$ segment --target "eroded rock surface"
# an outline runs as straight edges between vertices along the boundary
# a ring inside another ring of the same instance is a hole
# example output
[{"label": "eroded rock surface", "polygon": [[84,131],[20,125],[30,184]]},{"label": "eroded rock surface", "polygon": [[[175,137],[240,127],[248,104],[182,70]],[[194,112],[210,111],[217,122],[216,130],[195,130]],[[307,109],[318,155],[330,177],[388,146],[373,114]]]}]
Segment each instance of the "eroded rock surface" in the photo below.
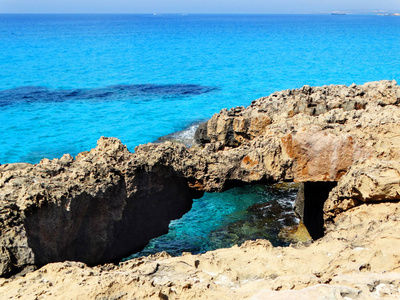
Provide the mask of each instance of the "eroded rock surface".
[{"label": "eroded rock surface", "polygon": [[[254,101],[248,108],[240,107],[222,111],[211,118],[197,133],[197,140],[201,142],[220,143],[224,146],[240,148],[248,145],[263,158],[268,161],[272,158],[285,159],[288,165],[293,164],[292,170],[285,174],[284,179],[293,179],[300,182],[313,181],[337,181],[345,174],[348,168],[361,158],[377,157],[383,160],[398,160],[400,141],[399,131],[400,109],[400,88],[394,80],[367,83],[363,85],[310,87],[305,86],[301,89],[281,91]],[[272,149],[276,149],[276,155],[271,155]],[[276,169],[272,162],[269,169]],[[253,157],[249,157],[251,161],[256,162]],[[277,165],[282,165],[279,159]]]},{"label": "eroded rock surface", "polygon": [[38,165],[16,164],[0,166],[0,275],[12,275],[27,266],[40,266],[53,261],[77,260],[92,264],[118,260],[142,247],[152,238],[166,232],[170,220],[177,218],[190,209],[193,198],[200,196],[205,191],[220,191],[242,184],[258,182],[296,181],[301,182],[337,182],[324,205],[323,217],[329,226],[348,210],[364,203],[399,202],[400,88],[395,81],[382,81],[361,85],[312,87],[306,86],[300,89],[278,92],[255,101],[247,108],[242,107],[221,111],[199,128],[195,138],[204,145],[190,148],[172,143],[140,145],[133,154],[115,138],[101,138],[96,148],[78,155],[75,159],[67,155],[51,161],[44,158]]},{"label": "eroded rock surface", "polygon": [[36,271],[15,279],[0,279],[0,299],[46,299],[50,298],[61,299],[361,299],[400,299],[400,254],[398,250],[400,246],[400,206],[396,203],[380,203],[359,206],[342,213],[323,238],[313,243],[297,244],[290,247],[273,247],[267,240],[248,241],[241,245],[197,255],[186,254],[180,257],[171,257],[165,253],[135,259],[118,265],[104,265],[91,268],[82,263],[68,262],[49,264]]},{"label": "eroded rock surface", "polygon": [[323,218],[327,221],[333,221],[336,215],[346,210],[363,203],[400,200],[399,186],[400,136],[400,88],[394,80],[367,83],[363,85],[310,87],[306,86],[300,89],[281,91],[254,101],[248,108],[240,107],[221,111],[200,127],[196,136],[197,140],[209,147],[217,145],[227,153],[243,153],[241,166],[247,166],[252,176],[244,176],[245,180],[293,180],[299,182],[337,182],[338,186],[332,190],[326,203],[321,205],[324,207]]},{"label": "eroded rock surface", "polygon": [[[0,275],[11,275],[30,265],[41,266],[50,262],[70,260],[82,261],[89,264],[95,264],[116,261],[145,246],[150,239],[167,232],[170,220],[179,218],[191,208],[192,199],[198,195],[197,191],[190,189],[183,175],[164,162],[168,151],[153,151],[151,158],[133,154],[118,140],[102,138],[98,142],[98,146],[89,152],[79,154],[75,159],[65,154],[61,159],[43,160],[38,165],[22,164],[13,164],[0,166],[0,229],[1,237]],[[168,148],[176,154],[181,146],[170,144]]]}]

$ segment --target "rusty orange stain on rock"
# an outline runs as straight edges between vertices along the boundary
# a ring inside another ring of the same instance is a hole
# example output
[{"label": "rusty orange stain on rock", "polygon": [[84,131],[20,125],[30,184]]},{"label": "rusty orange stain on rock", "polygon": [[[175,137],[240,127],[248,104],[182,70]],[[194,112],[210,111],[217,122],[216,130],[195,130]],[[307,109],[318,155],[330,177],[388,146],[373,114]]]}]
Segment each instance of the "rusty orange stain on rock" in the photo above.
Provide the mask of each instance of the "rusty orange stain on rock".
[{"label": "rusty orange stain on rock", "polygon": [[250,158],[249,155],[248,155],[244,157],[242,161],[244,161],[242,162],[248,166],[252,166],[250,167],[256,166],[259,162]]},{"label": "rusty orange stain on rock", "polygon": [[192,188],[199,190],[203,190],[204,189],[204,185],[200,182],[197,180],[194,181],[196,182],[188,182],[189,187]]},{"label": "rusty orange stain on rock", "polygon": [[285,150],[289,157],[293,158],[294,156],[293,142],[293,138],[292,134],[288,134],[288,135],[281,137],[281,141],[284,149]]}]

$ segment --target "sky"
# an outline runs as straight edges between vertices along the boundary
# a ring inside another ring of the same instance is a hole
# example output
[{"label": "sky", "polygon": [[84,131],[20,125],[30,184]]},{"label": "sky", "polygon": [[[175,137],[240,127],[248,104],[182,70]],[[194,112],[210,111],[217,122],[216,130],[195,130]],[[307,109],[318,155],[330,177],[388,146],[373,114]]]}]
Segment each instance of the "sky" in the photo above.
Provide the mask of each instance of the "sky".
[{"label": "sky", "polygon": [[400,12],[400,0],[0,0],[0,13],[313,13],[334,11],[338,10],[342,11],[353,10],[383,10],[395,12]]}]

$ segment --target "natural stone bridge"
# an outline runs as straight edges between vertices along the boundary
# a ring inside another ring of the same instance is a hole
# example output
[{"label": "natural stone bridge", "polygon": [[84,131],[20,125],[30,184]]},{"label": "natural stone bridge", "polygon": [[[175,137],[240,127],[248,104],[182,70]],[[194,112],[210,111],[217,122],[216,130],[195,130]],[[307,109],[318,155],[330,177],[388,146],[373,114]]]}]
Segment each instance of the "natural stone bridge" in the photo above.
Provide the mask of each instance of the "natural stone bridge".
[{"label": "natural stone bridge", "polygon": [[199,127],[196,136],[199,145],[191,148],[172,143],[140,145],[133,154],[116,138],[100,138],[97,147],[88,152],[82,152],[75,159],[68,155],[52,160],[44,159],[38,164],[11,164],[0,166],[0,276],[10,276],[30,266],[40,266],[54,261],[75,260],[82,261],[91,265],[119,260],[144,247],[151,238],[167,232],[169,221],[180,217],[191,208],[192,199],[201,196],[204,191],[219,192],[243,184],[288,181],[304,182],[296,208],[314,238],[322,237],[324,222],[333,222],[338,214],[364,202],[400,200],[400,163],[399,159],[400,135],[400,87],[393,81],[382,81],[363,85],[310,87],[279,92],[253,102],[251,106],[224,110]]}]

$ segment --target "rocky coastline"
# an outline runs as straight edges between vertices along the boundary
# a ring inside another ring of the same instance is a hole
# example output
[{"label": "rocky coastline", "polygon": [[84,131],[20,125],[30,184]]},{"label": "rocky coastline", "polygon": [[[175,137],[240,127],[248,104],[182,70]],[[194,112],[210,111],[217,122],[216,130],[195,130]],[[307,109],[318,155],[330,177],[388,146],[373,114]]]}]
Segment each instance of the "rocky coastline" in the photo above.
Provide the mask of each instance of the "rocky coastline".
[{"label": "rocky coastline", "polygon": [[[170,142],[142,145],[131,152],[116,138],[100,138],[97,147],[74,158],[68,155],[52,160],[44,159],[38,164],[10,164],[0,166],[0,277],[0,297],[6,299],[16,297],[39,299],[49,296],[60,298],[127,299],[137,298],[182,299],[248,298],[261,299],[272,297],[310,299],[315,295],[323,295],[327,299],[378,299],[382,297],[396,298],[400,296],[399,250],[400,152],[400,88],[395,81],[378,81],[362,85],[310,87],[283,91],[255,100],[248,108],[240,107],[221,111],[199,127],[195,136],[198,145],[188,148],[184,145]],[[217,192],[241,185],[255,183],[269,184],[284,181],[302,183],[295,209],[315,242],[298,243],[286,248],[274,247],[266,240],[250,241],[239,247],[218,250],[195,256],[190,253],[173,259],[164,253],[115,265],[111,264],[140,249],[152,238],[167,232],[169,221],[180,217],[191,208],[192,200],[206,192]]]}]

